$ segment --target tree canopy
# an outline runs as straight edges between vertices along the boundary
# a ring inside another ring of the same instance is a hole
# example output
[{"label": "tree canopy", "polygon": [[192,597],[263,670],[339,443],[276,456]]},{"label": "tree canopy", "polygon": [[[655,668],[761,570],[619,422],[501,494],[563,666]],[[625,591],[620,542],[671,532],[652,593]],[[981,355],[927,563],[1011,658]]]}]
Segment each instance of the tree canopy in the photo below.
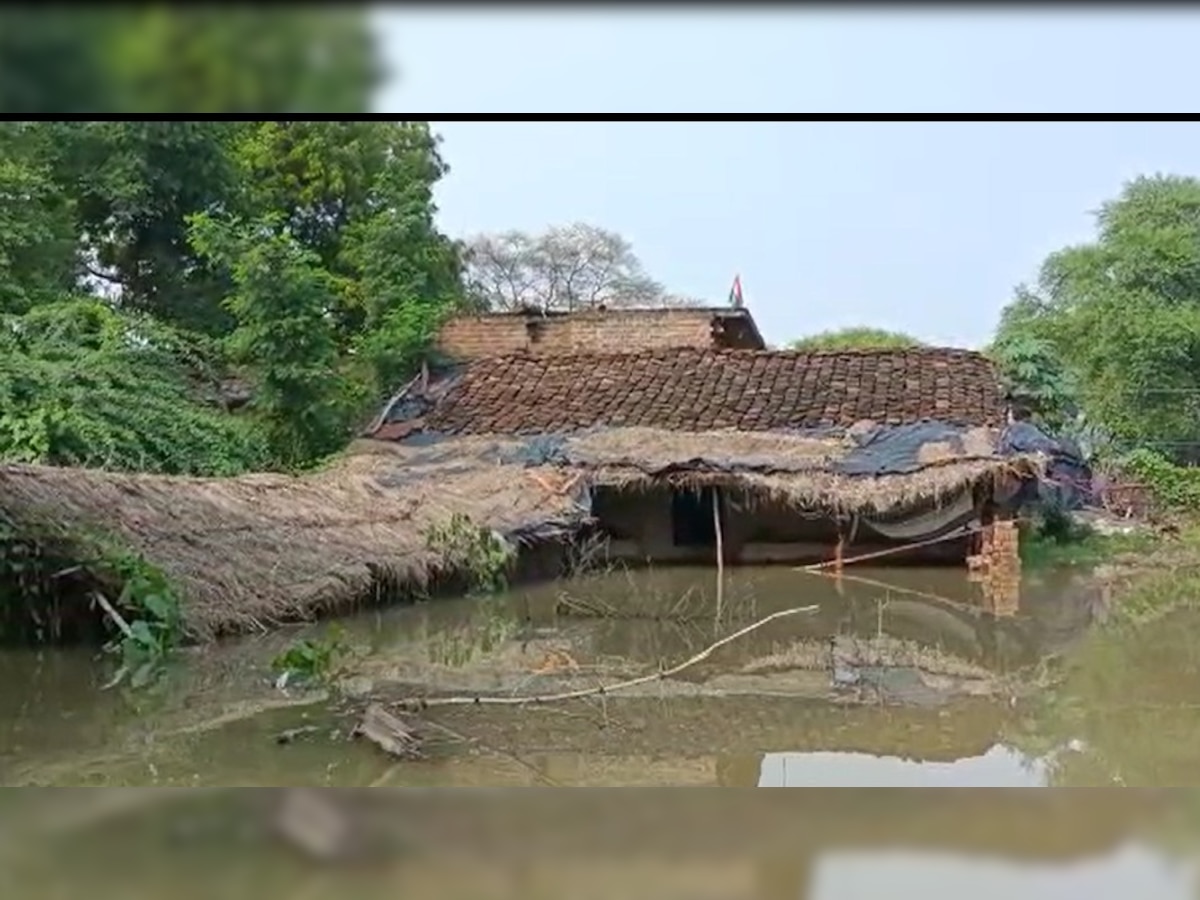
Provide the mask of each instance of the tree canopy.
[{"label": "tree canopy", "polygon": [[[423,122],[8,122],[0,128],[0,331],[5,357],[0,374],[0,456],[171,472],[229,472],[253,465],[303,466],[342,446],[355,425],[396,380],[417,369],[442,318],[463,303],[458,247],[436,228],[432,188],[446,170],[435,137]],[[236,420],[215,402],[220,381],[234,374],[253,384],[251,407]],[[179,422],[169,425],[167,409],[179,408]]]},{"label": "tree canopy", "polygon": [[811,351],[861,349],[904,349],[922,346],[922,342],[906,334],[865,326],[861,326],[821,332],[791,341],[788,346],[790,349]]},{"label": "tree canopy", "polygon": [[363,9],[326,7],[106,6],[40,8],[15,5],[0,8],[0,111],[8,115],[112,113],[150,114],[213,113],[281,114],[336,113],[352,115],[370,112],[370,96],[385,74]]},{"label": "tree canopy", "polygon": [[1073,398],[1089,421],[1108,432],[1122,446],[1154,446],[1183,461],[1200,457],[1200,179],[1157,174],[1132,181],[1096,214],[1096,236],[1092,241],[1060,250],[1046,258],[1034,286],[1022,286],[1003,312],[992,351],[1003,355],[1014,347],[1039,347],[1043,362],[1039,377],[1068,381]]},{"label": "tree canopy", "polygon": [[567,226],[553,227],[535,236],[521,231],[477,235],[465,243],[466,282],[472,299],[479,308],[501,311],[525,309],[562,310],[632,307],[660,307],[698,305],[697,301],[669,293],[664,286],[647,274],[627,239],[614,232],[580,222]]}]

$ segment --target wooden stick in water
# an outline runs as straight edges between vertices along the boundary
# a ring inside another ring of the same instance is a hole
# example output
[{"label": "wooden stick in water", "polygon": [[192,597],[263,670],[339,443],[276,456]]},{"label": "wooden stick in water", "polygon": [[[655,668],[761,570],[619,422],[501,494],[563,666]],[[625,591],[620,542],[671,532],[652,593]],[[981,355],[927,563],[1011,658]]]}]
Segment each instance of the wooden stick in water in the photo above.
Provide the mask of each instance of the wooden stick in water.
[{"label": "wooden stick in water", "polygon": [[720,512],[720,497],[718,488],[713,488],[712,503],[715,534],[717,576],[716,593],[716,617],[718,624],[721,619],[723,608],[723,542]]},{"label": "wooden stick in water", "polygon": [[[914,542],[873,552],[868,553],[842,560],[842,565],[850,564],[895,554],[952,540],[958,540],[970,533],[956,532],[923,541]],[[799,571],[814,571],[834,567],[837,563],[837,558],[810,565],[795,567]]]}]

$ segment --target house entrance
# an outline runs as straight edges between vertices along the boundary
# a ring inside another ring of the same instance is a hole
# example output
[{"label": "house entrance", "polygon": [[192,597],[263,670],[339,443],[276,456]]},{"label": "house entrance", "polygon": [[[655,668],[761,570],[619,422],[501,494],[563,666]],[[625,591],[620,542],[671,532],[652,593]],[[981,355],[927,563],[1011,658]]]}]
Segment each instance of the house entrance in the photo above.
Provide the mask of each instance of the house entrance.
[{"label": "house entrance", "polygon": [[707,486],[699,490],[677,490],[672,492],[671,508],[673,543],[676,547],[715,547],[716,535],[713,508],[714,501],[718,498],[717,487]]}]

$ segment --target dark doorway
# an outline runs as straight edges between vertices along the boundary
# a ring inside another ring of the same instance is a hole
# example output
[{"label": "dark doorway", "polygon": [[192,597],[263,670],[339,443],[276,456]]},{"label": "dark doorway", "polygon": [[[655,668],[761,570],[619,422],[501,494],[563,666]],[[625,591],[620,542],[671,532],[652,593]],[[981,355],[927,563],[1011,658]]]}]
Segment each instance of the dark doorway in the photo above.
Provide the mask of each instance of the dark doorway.
[{"label": "dark doorway", "polygon": [[671,509],[672,519],[673,542],[676,547],[716,547],[716,533],[713,513],[714,501],[717,496],[715,487],[708,486],[698,490],[681,490],[673,492]]}]

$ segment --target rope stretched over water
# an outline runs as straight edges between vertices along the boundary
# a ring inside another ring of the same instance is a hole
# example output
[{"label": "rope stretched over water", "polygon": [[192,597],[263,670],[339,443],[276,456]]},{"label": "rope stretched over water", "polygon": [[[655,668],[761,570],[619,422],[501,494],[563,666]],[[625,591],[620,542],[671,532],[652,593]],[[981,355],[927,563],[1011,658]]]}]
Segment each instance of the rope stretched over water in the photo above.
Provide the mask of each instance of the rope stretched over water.
[{"label": "rope stretched over water", "polygon": [[[976,526],[963,532],[955,532],[938,537],[872,552],[841,560],[841,565],[845,565],[869,560],[954,540],[958,540],[984,530],[984,526]],[[814,572],[835,566],[839,562],[836,558],[819,563],[796,567],[796,571]]]}]

